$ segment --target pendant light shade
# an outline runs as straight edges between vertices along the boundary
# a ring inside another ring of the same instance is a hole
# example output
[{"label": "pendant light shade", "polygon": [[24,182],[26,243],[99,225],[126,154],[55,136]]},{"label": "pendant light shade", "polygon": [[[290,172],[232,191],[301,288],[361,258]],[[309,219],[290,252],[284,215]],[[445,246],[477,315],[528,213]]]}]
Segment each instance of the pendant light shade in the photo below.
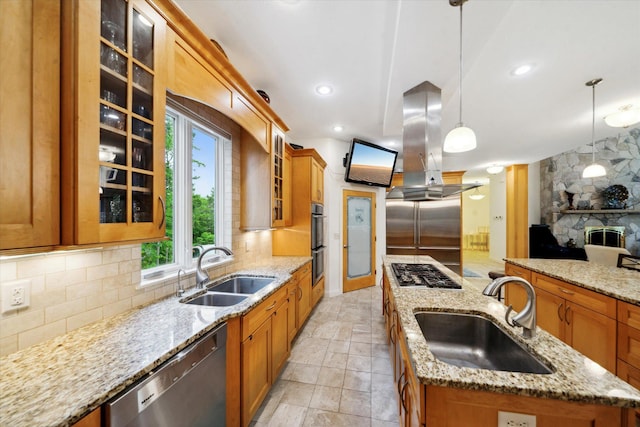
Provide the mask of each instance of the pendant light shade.
[{"label": "pendant light shade", "polygon": [[462,70],[463,58],[462,41],[463,15],[462,11],[463,3],[468,0],[449,0],[451,6],[460,7],[460,47],[459,70],[459,124],[447,134],[444,141],[443,148],[443,152],[456,153],[465,152],[475,149],[477,145],[475,133],[469,128],[464,126],[462,119]]},{"label": "pendant light shade", "polygon": [[594,137],[595,125],[595,86],[603,80],[600,78],[596,78],[585,83],[585,85],[592,88],[592,156],[592,164],[586,167],[583,171],[582,178],[593,178],[607,175],[604,167],[600,165],[595,162],[595,141]]},{"label": "pendant light shade", "polygon": [[457,127],[451,130],[446,137],[443,145],[443,149],[445,152],[456,153],[469,151],[475,149],[477,145],[475,134],[472,129],[464,126],[463,123],[459,123]]},{"label": "pendant light shade", "polygon": [[484,198],[486,196],[480,193],[478,187],[476,187],[474,192],[470,195],[469,196],[470,199],[475,200],[480,200]]},{"label": "pendant light shade", "polygon": [[640,123],[640,107],[633,107],[633,105],[625,105],[616,112],[606,116],[604,119],[606,124],[612,127],[621,127],[625,128],[635,124]]}]

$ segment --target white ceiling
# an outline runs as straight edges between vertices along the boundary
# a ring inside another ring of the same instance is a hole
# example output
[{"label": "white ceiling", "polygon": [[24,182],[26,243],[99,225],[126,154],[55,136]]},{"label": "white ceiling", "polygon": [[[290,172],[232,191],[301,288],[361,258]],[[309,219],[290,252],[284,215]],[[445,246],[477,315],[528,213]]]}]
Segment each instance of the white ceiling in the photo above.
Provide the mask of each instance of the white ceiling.
[{"label": "white ceiling", "polygon": [[[356,137],[400,149],[402,130],[402,93],[427,79],[442,89],[442,136],[458,123],[459,8],[450,6],[447,0],[174,0],[204,32],[222,46],[230,60],[254,88],[265,90],[271,98],[271,106],[290,128],[289,139],[304,145],[304,139],[332,138],[347,141]],[[626,104],[640,105],[640,0],[472,0],[464,4],[463,120],[477,133],[478,149],[467,153],[444,156],[444,170],[468,170],[471,176],[485,176],[484,168],[491,164],[530,163],[591,142],[592,91],[584,83],[599,76],[604,80],[596,88],[596,140],[620,132],[606,125],[601,118]],[[510,71],[524,63],[536,64],[532,72],[518,78]],[[333,85],[334,93],[321,98],[313,90],[321,83]],[[337,123],[346,129],[338,135],[332,129]]]}]

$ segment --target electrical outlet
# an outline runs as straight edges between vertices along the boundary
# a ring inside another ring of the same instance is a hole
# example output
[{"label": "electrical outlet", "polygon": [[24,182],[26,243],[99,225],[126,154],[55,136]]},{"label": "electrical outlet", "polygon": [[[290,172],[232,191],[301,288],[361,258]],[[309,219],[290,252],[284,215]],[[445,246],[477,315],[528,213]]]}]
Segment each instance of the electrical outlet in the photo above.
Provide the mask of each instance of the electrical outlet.
[{"label": "electrical outlet", "polygon": [[1,293],[1,312],[3,313],[21,308],[29,307],[30,303],[31,280],[25,279],[24,280],[20,280],[9,282],[2,284]]},{"label": "electrical outlet", "polygon": [[500,411],[498,413],[498,427],[536,427],[536,416],[532,415]]}]

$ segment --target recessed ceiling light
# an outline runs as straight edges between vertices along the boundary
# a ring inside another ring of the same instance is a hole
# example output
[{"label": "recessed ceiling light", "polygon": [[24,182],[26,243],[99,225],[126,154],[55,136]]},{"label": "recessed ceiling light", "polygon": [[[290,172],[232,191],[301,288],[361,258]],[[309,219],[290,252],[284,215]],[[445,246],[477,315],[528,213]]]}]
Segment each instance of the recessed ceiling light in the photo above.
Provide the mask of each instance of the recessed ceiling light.
[{"label": "recessed ceiling light", "polygon": [[524,64],[519,66],[512,70],[511,74],[515,76],[521,76],[528,73],[533,69],[533,65],[531,64]]},{"label": "recessed ceiling light", "polygon": [[321,85],[317,86],[315,90],[317,94],[325,96],[330,94],[333,92],[333,88],[331,86],[322,84],[324,85]]},{"label": "recessed ceiling light", "polygon": [[337,132],[342,132],[344,129],[345,128],[341,125],[335,125],[333,128],[334,131]]}]

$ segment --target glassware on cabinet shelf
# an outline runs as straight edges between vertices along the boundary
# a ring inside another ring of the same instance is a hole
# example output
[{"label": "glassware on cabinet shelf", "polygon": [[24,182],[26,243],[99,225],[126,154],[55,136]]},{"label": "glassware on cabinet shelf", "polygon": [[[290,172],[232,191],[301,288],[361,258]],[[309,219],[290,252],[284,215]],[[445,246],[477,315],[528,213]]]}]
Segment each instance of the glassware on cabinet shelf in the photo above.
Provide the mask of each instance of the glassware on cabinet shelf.
[{"label": "glassware on cabinet shelf", "polygon": [[120,130],[126,130],[126,117],[125,113],[121,112],[104,104],[100,104],[100,122],[105,125]]},{"label": "glassware on cabinet shelf", "polygon": [[132,130],[133,134],[137,136],[145,139],[151,141],[153,137],[153,125],[144,121],[140,120],[136,118],[132,118]]},{"label": "glassware on cabinet shelf", "polygon": [[133,12],[133,27],[132,31],[133,47],[133,57],[140,62],[149,68],[153,68],[153,34],[154,28],[152,23],[143,15],[134,9]]},{"label": "glassware on cabinet shelf", "polygon": [[125,33],[123,27],[111,21],[102,21],[101,32],[101,36],[120,49],[126,51]]},{"label": "glassware on cabinet shelf", "polygon": [[125,77],[128,75],[127,68],[127,58],[119,53],[114,49],[102,43],[101,46],[101,64],[118,74]]},{"label": "glassware on cabinet shelf", "polygon": [[151,94],[153,89],[153,75],[146,70],[142,67],[134,63],[133,66],[133,80],[134,84],[138,85],[148,93]]},{"label": "glassware on cabinet shelf", "polygon": [[[99,158],[102,162],[106,161],[119,165],[126,165],[126,150],[127,146],[126,141],[126,135],[114,132],[104,128],[100,128],[100,135]],[[112,157],[114,154],[115,156],[112,161],[103,159]]]}]

